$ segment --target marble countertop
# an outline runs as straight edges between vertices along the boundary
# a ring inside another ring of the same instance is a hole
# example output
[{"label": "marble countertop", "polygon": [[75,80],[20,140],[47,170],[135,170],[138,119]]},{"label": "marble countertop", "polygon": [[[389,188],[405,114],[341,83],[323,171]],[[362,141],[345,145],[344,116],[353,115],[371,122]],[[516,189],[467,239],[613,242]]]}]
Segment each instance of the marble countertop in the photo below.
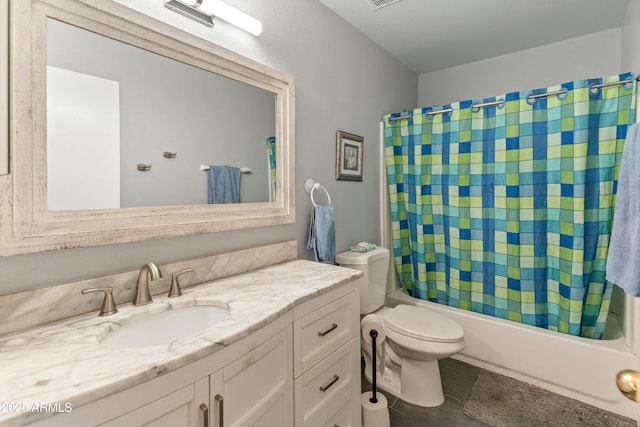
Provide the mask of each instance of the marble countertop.
[{"label": "marble countertop", "polygon": [[[78,407],[178,368],[219,350],[260,329],[302,303],[362,276],[360,271],[302,260],[295,260],[224,278],[185,289],[181,298],[168,298],[164,295],[154,297],[154,302],[145,306],[120,305],[118,314],[100,318],[96,312],[70,318],[0,337],[0,426],[21,425],[26,415],[6,405],[24,405],[59,402]],[[124,323],[154,313],[196,304],[227,305],[231,309],[229,318],[195,335],[177,340],[170,344],[121,350],[105,348],[98,341],[110,331]]]}]

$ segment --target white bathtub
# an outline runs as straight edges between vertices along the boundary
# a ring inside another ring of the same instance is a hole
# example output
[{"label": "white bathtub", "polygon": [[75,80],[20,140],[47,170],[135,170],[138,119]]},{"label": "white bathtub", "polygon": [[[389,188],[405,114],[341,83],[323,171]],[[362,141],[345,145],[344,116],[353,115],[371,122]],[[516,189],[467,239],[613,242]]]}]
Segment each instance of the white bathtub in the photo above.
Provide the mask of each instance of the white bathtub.
[{"label": "white bathtub", "polygon": [[[640,405],[625,398],[618,390],[615,384],[616,374],[623,369],[638,369],[638,360],[626,342],[624,336],[615,339],[598,341],[575,337],[538,328],[413,298],[399,290],[387,294],[386,305],[393,307],[399,304],[407,304],[427,307],[455,320],[465,329],[465,349],[453,358],[538,386],[559,394],[638,420]],[[609,321],[616,322],[615,315]]]}]

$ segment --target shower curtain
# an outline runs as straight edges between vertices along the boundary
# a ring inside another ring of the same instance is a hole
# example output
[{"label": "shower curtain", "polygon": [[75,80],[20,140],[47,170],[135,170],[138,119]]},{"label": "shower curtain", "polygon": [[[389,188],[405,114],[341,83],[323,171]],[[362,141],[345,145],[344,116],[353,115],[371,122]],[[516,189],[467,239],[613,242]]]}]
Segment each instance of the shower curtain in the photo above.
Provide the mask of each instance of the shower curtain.
[{"label": "shower curtain", "polygon": [[[614,207],[618,172],[627,126],[633,122],[635,102],[635,77],[628,73],[606,78],[576,81],[540,90],[510,93],[493,98],[412,110],[407,119],[397,119],[398,113],[385,117],[385,152],[392,227],[393,255],[401,283],[411,296],[569,334],[598,339],[602,337],[613,286],[605,280],[605,268]],[[630,83],[597,88],[591,86],[625,80]],[[476,108],[477,103],[491,103],[502,101],[499,105]],[[452,109],[449,113],[433,113],[444,109]]]},{"label": "shower curtain", "polygon": [[274,135],[266,139],[267,147],[268,166],[269,174],[269,202],[275,202],[277,176],[276,161],[276,139]]}]

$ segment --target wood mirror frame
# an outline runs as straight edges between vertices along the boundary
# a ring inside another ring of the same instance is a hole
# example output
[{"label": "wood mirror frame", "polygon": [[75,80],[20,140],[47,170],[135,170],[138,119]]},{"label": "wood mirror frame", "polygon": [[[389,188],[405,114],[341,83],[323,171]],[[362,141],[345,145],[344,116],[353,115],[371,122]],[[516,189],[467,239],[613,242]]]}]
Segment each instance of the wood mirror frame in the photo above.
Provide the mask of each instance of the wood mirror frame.
[{"label": "wood mirror frame", "polygon": [[[0,256],[6,256],[60,249],[139,241],[290,223],[295,221],[294,190],[294,82],[291,76],[254,61],[110,0],[10,0],[10,102],[9,115],[11,172],[0,179]],[[276,150],[278,154],[276,202],[215,205],[170,206],[76,211],[47,211],[46,186],[46,86],[47,18],[52,18],[274,93],[276,100]]]},{"label": "wood mirror frame", "polygon": [[9,168],[9,161],[8,157],[9,145],[8,139],[9,135],[8,126],[8,105],[9,101],[8,92],[9,88],[8,81],[8,32],[9,34],[8,0],[0,0],[0,94],[0,176],[8,174]]}]

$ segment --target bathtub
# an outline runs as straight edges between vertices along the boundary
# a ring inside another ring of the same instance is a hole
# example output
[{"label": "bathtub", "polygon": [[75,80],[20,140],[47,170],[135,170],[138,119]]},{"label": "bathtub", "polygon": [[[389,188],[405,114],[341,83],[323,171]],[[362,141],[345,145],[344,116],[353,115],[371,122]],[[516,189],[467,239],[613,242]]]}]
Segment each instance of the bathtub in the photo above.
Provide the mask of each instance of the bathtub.
[{"label": "bathtub", "polygon": [[[638,420],[640,405],[624,397],[615,386],[615,376],[621,369],[638,369],[638,360],[624,336],[619,333],[617,338],[601,341],[575,337],[538,328],[413,298],[399,289],[387,294],[385,305],[392,307],[401,304],[423,306],[453,319],[463,327],[465,332],[465,349],[453,358],[491,371],[517,379],[606,410]],[[608,321],[608,334],[612,333],[610,323],[615,327],[618,320],[613,313]]]}]

